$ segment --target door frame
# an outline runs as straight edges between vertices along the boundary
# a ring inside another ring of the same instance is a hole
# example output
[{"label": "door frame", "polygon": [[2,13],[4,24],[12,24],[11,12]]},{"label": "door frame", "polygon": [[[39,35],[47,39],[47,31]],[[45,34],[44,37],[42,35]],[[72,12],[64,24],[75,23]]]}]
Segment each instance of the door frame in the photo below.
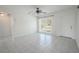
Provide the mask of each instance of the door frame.
[{"label": "door frame", "polygon": [[[49,15],[49,16],[37,17],[37,32],[40,33],[52,34],[53,32],[53,26],[54,22],[53,24],[54,15]],[[40,32],[39,29],[39,22],[40,18],[45,18],[46,17],[52,17],[52,29],[51,33],[44,32]]]}]

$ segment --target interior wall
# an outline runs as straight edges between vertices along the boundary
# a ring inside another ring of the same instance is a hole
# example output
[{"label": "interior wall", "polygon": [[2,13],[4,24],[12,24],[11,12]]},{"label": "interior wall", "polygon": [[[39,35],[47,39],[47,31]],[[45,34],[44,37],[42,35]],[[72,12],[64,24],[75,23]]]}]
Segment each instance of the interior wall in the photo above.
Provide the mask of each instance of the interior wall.
[{"label": "interior wall", "polygon": [[77,41],[76,39],[77,43],[79,49],[79,9],[77,9],[77,16],[76,14],[77,18],[76,25],[77,25],[76,29],[76,33]]},{"label": "interior wall", "polygon": [[4,11],[10,13],[13,17],[13,28],[14,36],[19,36],[28,35],[36,32],[37,30],[36,26],[37,28],[36,23],[36,18],[33,16],[29,14],[29,16],[27,12],[31,10],[29,9],[33,7],[29,6],[19,6],[18,5],[16,6],[17,5],[13,6],[9,5],[11,6],[5,5],[4,6],[0,6],[0,11]]},{"label": "interior wall", "polygon": [[75,39],[75,33],[76,35],[75,30],[75,22],[76,16],[75,18],[76,12],[76,10],[74,9],[66,9],[68,10],[64,10],[54,14],[54,33],[58,36],[63,36],[70,37],[74,39]]},{"label": "interior wall", "polygon": [[11,34],[11,25],[10,16],[8,15],[4,12],[2,17],[0,14],[0,37],[4,37],[12,35]]}]

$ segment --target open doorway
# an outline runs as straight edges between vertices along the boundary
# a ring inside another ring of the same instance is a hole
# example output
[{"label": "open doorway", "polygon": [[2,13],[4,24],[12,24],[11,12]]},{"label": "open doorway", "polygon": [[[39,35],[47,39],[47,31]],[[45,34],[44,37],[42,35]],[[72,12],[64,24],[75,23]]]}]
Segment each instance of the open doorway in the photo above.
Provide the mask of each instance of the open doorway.
[{"label": "open doorway", "polygon": [[39,27],[38,31],[41,33],[52,33],[52,29],[54,29],[52,27],[53,23],[52,25],[53,16],[48,16],[44,17],[39,17],[38,23],[40,24],[38,25]]},{"label": "open doorway", "polygon": [[10,14],[5,12],[0,12],[0,37],[5,37],[12,36],[12,19]]}]

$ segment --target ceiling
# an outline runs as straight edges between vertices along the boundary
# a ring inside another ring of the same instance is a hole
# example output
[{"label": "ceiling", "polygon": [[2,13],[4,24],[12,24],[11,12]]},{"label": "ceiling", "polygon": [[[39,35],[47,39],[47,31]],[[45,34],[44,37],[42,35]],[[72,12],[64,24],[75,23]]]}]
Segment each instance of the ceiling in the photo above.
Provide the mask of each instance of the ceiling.
[{"label": "ceiling", "polygon": [[58,11],[69,8],[76,8],[78,6],[74,5],[32,5],[33,8],[37,8],[37,7],[46,12],[53,12]]},{"label": "ceiling", "polygon": [[[16,12],[15,13],[17,12],[20,13],[18,12],[22,13],[20,12],[25,13],[28,15],[29,13],[29,15],[33,14],[34,15],[33,11],[34,13],[36,10],[36,8],[40,8],[41,11],[42,9],[42,11],[47,13],[50,14],[53,12],[56,12],[64,9],[71,8],[77,8],[77,5],[0,5],[0,11],[6,11],[11,13],[14,12],[12,13]],[[45,15],[45,14],[44,13],[44,15]],[[11,12],[10,12],[10,11],[11,11]]]},{"label": "ceiling", "polygon": [[59,11],[64,9],[71,8],[73,7],[74,8],[78,6],[74,5],[0,5],[0,9],[2,7],[3,9],[3,7],[11,9],[14,8],[12,9],[17,8],[19,8],[27,10],[27,11],[32,10],[36,10],[36,8],[40,8],[42,11],[47,12],[52,12]]}]

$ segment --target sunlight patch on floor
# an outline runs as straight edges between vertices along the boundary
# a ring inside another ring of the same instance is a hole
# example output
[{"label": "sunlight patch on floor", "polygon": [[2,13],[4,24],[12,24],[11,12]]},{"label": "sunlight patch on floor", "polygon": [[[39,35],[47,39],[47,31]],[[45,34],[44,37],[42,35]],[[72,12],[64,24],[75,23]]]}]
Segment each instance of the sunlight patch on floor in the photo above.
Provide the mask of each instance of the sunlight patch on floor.
[{"label": "sunlight patch on floor", "polygon": [[40,45],[44,47],[49,46],[50,46],[52,42],[52,38],[51,35],[43,34],[39,34],[40,36]]}]

